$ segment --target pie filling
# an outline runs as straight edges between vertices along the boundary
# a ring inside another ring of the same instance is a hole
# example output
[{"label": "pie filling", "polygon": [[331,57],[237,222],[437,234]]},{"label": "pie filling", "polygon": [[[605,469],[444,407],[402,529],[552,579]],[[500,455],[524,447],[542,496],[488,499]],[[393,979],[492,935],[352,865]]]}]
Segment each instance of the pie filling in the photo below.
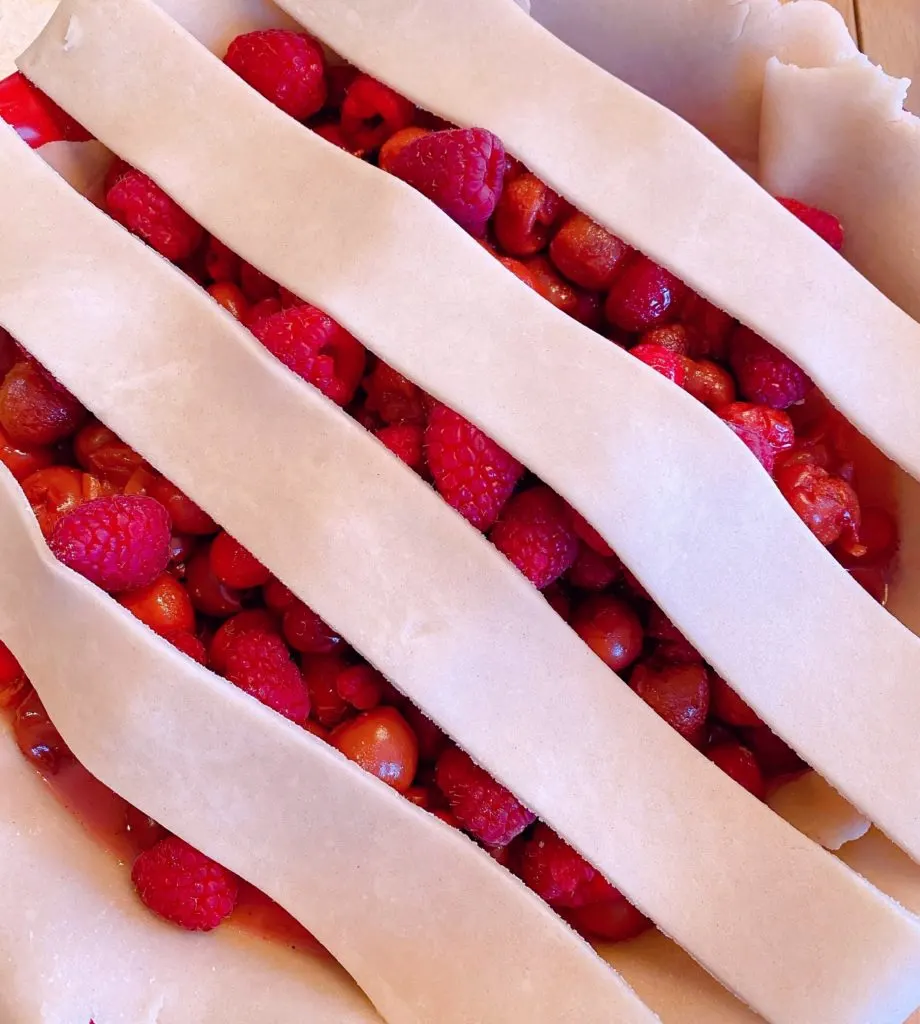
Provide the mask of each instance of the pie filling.
[{"label": "pie filling", "polygon": [[[470,758],[217,523],[80,404],[8,335],[0,348],[0,458],[21,484],[53,552],[185,653],[330,744],[411,801],[466,832],[589,939],[617,941],[633,937],[652,924],[567,844]],[[490,131],[449,126],[359,70],[330,60],[309,35],[279,29],[239,35],[230,45],[224,61],[267,99],[333,144],[413,185],[470,233],[507,269],[559,309],[629,352],[707,406],[745,443],[813,534],[882,605],[896,564],[898,536],[886,460],[836,412],[794,362],[573,207],[513,158]],[[442,495],[525,575],[595,654],[683,737],[760,800],[807,767],[758,717],[676,629],[591,525],[485,433],[372,354],[339,324],[241,259],[199,225],[147,176],[117,159],[105,179],[103,205],[108,214],[185,272],[291,370],[343,408]],[[11,654],[0,650],[0,699],[21,749],[65,802],[132,867],[139,895],[152,910],[185,928],[208,931],[229,916],[250,918],[287,941],[316,945],[282,910],[92,779],[73,758]],[[24,79],[16,76],[0,86],[0,111],[33,146],[87,135]],[[843,244],[842,228],[832,215],[789,199],[779,200],[836,249]],[[193,879],[206,887],[206,899],[192,892]]]}]

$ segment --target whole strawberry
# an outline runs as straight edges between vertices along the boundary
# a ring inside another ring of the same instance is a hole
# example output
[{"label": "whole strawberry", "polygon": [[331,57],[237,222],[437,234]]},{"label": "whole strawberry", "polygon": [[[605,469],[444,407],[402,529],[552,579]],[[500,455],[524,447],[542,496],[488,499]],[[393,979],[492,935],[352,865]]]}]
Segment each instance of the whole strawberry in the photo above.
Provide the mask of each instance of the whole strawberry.
[{"label": "whole strawberry", "polygon": [[539,589],[545,588],[565,573],[573,565],[578,553],[578,539],[571,525],[571,520],[564,502],[548,487],[541,485],[517,494],[509,501],[490,533],[491,542]]},{"label": "whole strawberry", "polygon": [[310,697],[301,672],[291,658],[288,648],[281,637],[274,633],[257,630],[242,633],[231,639],[225,654],[226,677],[234,684],[283,716],[299,724],[305,723],[310,710]]},{"label": "whole strawberry", "polygon": [[231,69],[266,98],[297,120],[305,120],[320,110],[326,102],[327,89],[324,57],[320,45],[307,34],[281,29],[269,29],[251,32],[238,36],[230,43],[224,61]]}]

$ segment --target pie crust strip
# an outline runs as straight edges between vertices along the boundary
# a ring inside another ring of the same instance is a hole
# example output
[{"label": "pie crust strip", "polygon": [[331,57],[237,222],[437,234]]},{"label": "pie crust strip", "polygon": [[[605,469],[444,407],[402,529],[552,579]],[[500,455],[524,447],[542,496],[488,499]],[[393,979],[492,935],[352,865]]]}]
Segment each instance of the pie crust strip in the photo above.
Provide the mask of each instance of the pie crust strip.
[{"label": "pie crust strip", "polygon": [[[581,510],[602,533],[679,628],[771,727],[916,859],[920,860],[920,813],[901,796],[920,789],[920,694],[920,641],[876,604],[821,548],[741,442],[709,410],[622,351],[556,310],[507,272],[434,206],[402,183],[329,145],[266,102],[148,0],[65,0],[41,37],[20,62],[26,73],[107,145],[150,174],[201,222],[250,262],[339,320],[387,361],[478,424]],[[145,118],[121,101],[124,94],[144,98]]]},{"label": "pie crust strip", "polygon": [[0,628],[80,762],[131,802],[278,900],[326,945],[390,1022],[449,1021],[625,1021],[648,1024],[657,1019],[579,937],[532,893],[461,834],[402,798],[331,748],[176,651],[96,587],[59,565],[50,553],[18,485],[5,468],[0,473],[0,558],[5,578],[0,601]]},{"label": "pie crust strip", "polygon": [[[685,742],[609,672],[514,568],[426,485],[344,413],[287,371],[195,284],[89,204],[6,129],[0,132],[1,207],[5,225],[0,252],[0,321],[122,438],[159,466],[490,770],[580,850],[722,981],[773,1020],[833,1019],[841,1024],[906,1012],[920,1002],[920,932],[900,909],[762,806]],[[226,837],[194,833],[188,838],[223,860]],[[121,767],[95,759],[87,765],[118,790]],[[67,738],[68,722],[52,699],[49,710]],[[160,805],[139,804],[169,825]],[[295,844],[286,851],[296,861],[307,847]],[[801,921],[801,906],[816,909]]]}]

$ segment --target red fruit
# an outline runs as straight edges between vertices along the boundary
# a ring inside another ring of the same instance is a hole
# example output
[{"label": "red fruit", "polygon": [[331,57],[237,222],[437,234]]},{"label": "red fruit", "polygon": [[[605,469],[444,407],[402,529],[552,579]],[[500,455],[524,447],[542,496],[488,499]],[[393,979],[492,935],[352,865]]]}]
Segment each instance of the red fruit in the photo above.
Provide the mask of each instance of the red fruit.
[{"label": "red fruit", "polygon": [[779,737],[766,726],[744,729],[744,744],[754,752],[759,765],[770,777],[798,773],[808,768],[806,762]]},{"label": "red fruit", "polygon": [[241,288],[232,282],[219,282],[208,287],[207,292],[219,305],[233,316],[238,322],[245,323],[249,312],[249,304],[245,295]]},{"label": "red fruit", "polygon": [[825,469],[816,465],[792,463],[776,471],[776,483],[788,502],[817,538],[821,544],[828,546],[839,540],[844,532],[857,532],[861,521],[858,497],[852,486],[842,478],[833,476]]},{"label": "red fruit", "polygon": [[266,609],[250,609],[239,613],[223,622],[214,634],[210,642],[209,651],[211,666],[216,673],[225,674],[227,666],[227,654],[235,638],[244,633],[253,631],[266,632],[278,632],[278,627],[272,615]]},{"label": "red fruit", "polygon": [[706,753],[707,758],[720,768],[740,785],[759,799],[764,799],[766,792],[765,780],[754,755],[750,750],[738,743],[728,742],[711,747]]},{"label": "red fruit", "polygon": [[425,433],[425,450],[428,464],[438,491],[444,499],[478,529],[485,530],[493,525],[523,474],[522,465],[475,426],[445,406],[436,403],[431,411]]},{"label": "red fruit", "polygon": [[730,360],[741,396],[749,401],[777,409],[784,409],[801,401],[813,388],[813,382],[794,362],[769,343],[747,328],[740,325],[733,334],[730,344]]},{"label": "red fruit", "polygon": [[643,343],[636,346],[630,350],[631,354],[666,378],[679,386],[683,385],[686,373],[684,357],[660,345]]},{"label": "red fruit", "polygon": [[621,576],[622,566],[616,556],[604,558],[583,542],[580,542],[578,554],[566,577],[570,585],[583,590],[598,591],[605,590]]},{"label": "red fruit", "polygon": [[703,665],[667,665],[659,666],[646,662],[636,666],[630,677],[630,686],[652,709],[685,738],[695,743],[701,740],[705,728],[710,700],[709,674]]},{"label": "red fruit", "polygon": [[282,307],[280,298],[274,296],[260,301],[249,307],[245,314],[242,322],[245,327],[252,331],[261,321],[281,311]]},{"label": "red fruit", "polygon": [[241,288],[247,301],[255,306],[270,299],[279,301],[280,293],[279,285],[270,277],[248,262],[242,260],[239,274]]},{"label": "red fruit", "polygon": [[504,267],[512,273],[532,290],[539,291],[537,279],[531,269],[521,262],[510,257],[499,257],[498,260]]},{"label": "red fruit", "polygon": [[111,430],[97,421],[92,421],[80,429],[73,441],[73,450],[78,463],[88,472],[103,480],[109,481],[124,487],[133,474],[143,465],[143,458],[126,444]]},{"label": "red fruit", "polygon": [[475,236],[482,236],[501,195],[505,166],[505,150],[500,139],[483,128],[450,129],[421,136],[404,146],[391,162],[391,172],[418,190],[461,226]]},{"label": "red fruit", "polygon": [[211,570],[220,582],[231,588],[244,589],[261,586],[269,582],[271,574],[250,552],[225,531],[221,531],[212,542],[209,555]]},{"label": "red fruit", "polygon": [[188,562],[186,574],[186,587],[193,606],[197,610],[207,615],[221,618],[225,618],[240,611],[242,607],[240,592],[226,586],[213,574],[210,564],[209,552],[205,549],[197,552]]},{"label": "red fruit", "polygon": [[0,640],[0,687],[4,687],[20,679],[23,675],[23,671],[17,659],[6,645]]},{"label": "red fruit", "polygon": [[865,569],[870,568],[889,569],[901,543],[897,520],[885,509],[877,507],[870,507],[861,510],[858,543],[853,543],[852,538],[844,536],[835,547],[834,554],[840,563],[849,569]]},{"label": "red fruit", "polygon": [[535,826],[532,836],[524,843],[521,865],[521,878],[532,890],[554,908],[569,908],[581,906],[595,896],[596,880],[600,880],[612,893],[616,892],[590,864],[544,823],[540,822]]},{"label": "red fruit", "polygon": [[419,470],[423,465],[423,444],[424,432],[422,427],[410,424],[399,424],[386,426],[376,431],[377,438],[394,454],[413,469]]},{"label": "red fruit", "polygon": [[50,719],[35,690],[30,690],[18,707],[13,722],[14,735],[18,746],[23,755],[45,775],[56,775],[64,765],[72,760],[73,756]]},{"label": "red fruit", "polygon": [[689,355],[695,358],[706,358],[723,361],[727,353],[729,338],[736,324],[732,317],[695,292],[690,292],[682,303],[680,316],[683,325],[687,328],[690,346]]},{"label": "red fruit", "polygon": [[299,724],[305,723],[310,709],[309,694],[300,671],[291,658],[287,646],[275,632],[245,631],[231,640],[226,650],[226,677],[235,685],[290,720]]},{"label": "red fruit", "polygon": [[[695,398],[709,408],[714,410],[734,402],[736,395],[735,383],[730,373],[716,363],[706,360],[697,361],[687,358],[684,362],[685,374],[684,389]],[[671,328],[660,328],[664,330]]]},{"label": "red fruit", "polygon": [[558,616],[568,623],[571,615],[571,596],[568,590],[560,582],[549,586],[542,591],[544,597],[549,605]]},{"label": "red fruit", "polygon": [[496,239],[504,252],[512,256],[524,257],[534,255],[546,248],[553,228],[571,207],[534,174],[526,173],[506,181],[495,211],[493,226]]},{"label": "red fruit", "polygon": [[54,452],[49,447],[25,445],[12,441],[4,430],[0,427],[0,462],[10,471],[17,481],[22,482],[31,475],[52,465],[55,458]]},{"label": "red fruit", "polygon": [[167,568],[170,555],[170,522],[165,508],[152,498],[114,495],[85,503],[62,516],[53,529],[49,542],[50,549],[60,561],[109,593],[118,593],[149,585]]},{"label": "red fruit", "polygon": [[412,786],[418,766],[418,741],[410,726],[398,711],[391,707],[380,707],[364,713],[334,729],[330,736],[330,743],[349,759],[399,792],[404,792]]},{"label": "red fruit", "polygon": [[605,291],[609,289],[617,272],[623,264],[631,249],[627,244],[582,213],[576,211],[560,228],[550,245],[549,254],[552,261],[560,272],[572,282],[588,290]]},{"label": "red fruit", "polygon": [[364,379],[364,387],[367,396],[365,405],[367,410],[378,415],[386,424],[393,425],[408,424],[422,426],[426,423],[426,411],[424,403],[424,394],[418,386],[404,377],[386,363],[378,361],[372,372]]},{"label": "red fruit", "polygon": [[412,103],[382,83],[365,74],[358,74],[347,88],[341,107],[341,128],[352,149],[358,152],[377,150],[388,139],[398,131],[410,126],[415,119],[417,111]]},{"label": "red fruit", "polygon": [[283,584],[273,577],[263,588],[262,593],[263,599],[268,608],[277,613],[281,614],[298,602],[298,598]]},{"label": "red fruit", "polygon": [[573,529],[577,536],[581,540],[597,553],[606,557],[614,556],[614,552],[595,528],[588,523],[586,519],[573,508],[569,508],[569,514]]},{"label": "red fruit", "polygon": [[106,191],[105,206],[112,218],[121,224],[169,260],[176,262],[189,258],[200,246],[204,238],[203,228],[177,204],[151,179],[141,171],[129,167],[121,169]]},{"label": "red fruit", "polygon": [[488,846],[505,846],[534,822],[535,816],[520,803],[509,791],[473,762],[467,754],[458,748],[451,746],[442,753],[436,765],[436,780],[439,788],[448,800],[452,812],[462,828]]},{"label": "red fruit", "polygon": [[433,721],[414,705],[407,703],[402,712],[407,721],[418,739],[420,760],[426,762],[435,762],[449,742],[448,738]]},{"label": "red fruit", "polygon": [[359,711],[367,711],[379,706],[386,686],[386,681],[380,673],[368,665],[356,665],[345,669],[339,675],[336,681],[337,692],[342,699]]},{"label": "red fruit", "polygon": [[734,727],[755,727],[764,725],[761,719],[725,681],[719,675],[713,675],[711,679],[711,712],[723,722]]},{"label": "red fruit", "polygon": [[831,214],[818,208],[812,207],[791,198],[777,197],[778,202],[821,237],[836,250],[841,250],[844,242],[844,230],[839,220]]},{"label": "red fruit", "polygon": [[792,447],[795,441],[795,432],[789,416],[781,410],[744,402],[733,402],[715,409],[717,414],[751,450],[768,472],[773,473],[776,455]]},{"label": "red fruit", "polygon": [[572,528],[565,503],[548,487],[541,485],[519,493],[510,499],[490,533],[490,541],[539,589],[543,589],[567,571],[574,562],[578,552],[578,540]]},{"label": "red fruit", "polygon": [[397,157],[409,144],[430,133],[429,129],[415,126],[399,130],[394,134],[381,146],[378,156],[378,166],[389,173],[393,173],[393,164]]},{"label": "red fruit", "polygon": [[303,304],[278,311],[257,321],[251,328],[257,339],[277,358],[296,374],[313,385],[338,404],[345,405],[352,399],[363,374],[366,356],[363,347],[355,338],[322,311],[311,305]]},{"label": "red fruit", "polygon": [[284,611],[282,622],[282,630],[286,640],[295,650],[310,654],[330,654],[345,647],[342,637],[323,621],[319,615],[302,602],[298,600]]},{"label": "red fruit", "polygon": [[658,642],[656,654],[658,660],[674,663],[689,664],[699,663],[703,660],[699,653],[657,606],[653,606],[649,613],[647,628],[647,634]]},{"label": "red fruit", "polygon": [[207,652],[204,644],[193,633],[183,630],[174,629],[162,634],[166,640],[188,657],[204,666],[208,664]]},{"label": "red fruit", "polygon": [[282,29],[270,29],[250,32],[236,37],[229,45],[223,62],[263,96],[297,120],[305,120],[320,110],[326,101],[325,63],[321,47],[308,35]]},{"label": "red fruit", "polygon": [[177,631],[192,632],[195,628],[195,615],[193,605],[185,588],[169,573],[164,573],[148,586],[119,595],[118,602],[154,631],[162,635],[171,635]]},{"label": "red fruit", "polygon": [[160,502],[167,510],[174,529],[178,532],[198,536],[206,536],[217,532],[219,528],[212,518],[173,484],[163,476],[155,475],[144,483],[144,490],[153,498]]},{"label": "red fruit", "polygon": [[205,253],[205,268],[207,273],[214,282],[230,282],[234,283],[239,281],[242,261],[231,249],[214,236],[209,236]]},{"label": "red fruit", "polygon": [[634,938],[653,926],[652,922],[615,890],[612,898],[565,911],[562,915],[571,926],[585,938],[610,942],[620,942]]},{"label": "red fruit", "polygon": [[233,912],[238,898],[238,881],[233,874],[177,837],[168,836],[149,849],[139,854],[132,867],[132,879],[139,898],[153,912],[189,931],[211,931]]},{"label": "red fruit", "polygon": [[601,321],[601,299],[598,293],[584,291],[571,284],[560,276],[550,261],[544,256],[534,256],[526,260],[525,266],[533,282],[532,287],[545,299],[557,308],[579,322],[593,329],[597,328]]},{"label": "red fruit", "polygon": [[671,323],[652,328],[641,335],[640,345],[650,345],[662,347],[679,356],[688,356],[690,345],[689,333],[686,327],[679,323]]},{"label": "red fruit", "polygon": [[607,319],[614,325],[626,331],[635,332],[643,331],[678,314],[680,305],[687,292],[685,285],[675,276],[643,255],[638,254],[631,258],[614,282],[608,294],[605,307]]},{"label": "red fruit", "polygon": [[620,672],[633,663],[641,654],[644,638],[642,625],[634,610],[624,600],[606,595],[593,595],[577,606],[571,621],[572,628],[598,656],[615,672]]},{"label": "red fruit", "polygon": [[339,694],[337,685],[339,676],[348,668],[340,654],[304,657],[303,662],[304,679],[311,699],[311,715],[324,727],[332,727],[340,723],[351,714],[353,709]]},{"label": "red fruit", "polygon": [[72,434],[81,424],[87,413],[76,399],[37,364],[29,359],[15,364],[7,374],[0,388],[0,425],[12,442],[32,447],[53,444]]}]

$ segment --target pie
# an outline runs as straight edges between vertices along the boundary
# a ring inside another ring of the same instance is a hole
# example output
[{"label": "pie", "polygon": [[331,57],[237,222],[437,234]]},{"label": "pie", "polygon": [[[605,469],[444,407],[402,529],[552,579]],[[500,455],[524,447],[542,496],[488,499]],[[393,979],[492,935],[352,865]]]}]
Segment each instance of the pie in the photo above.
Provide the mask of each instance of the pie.
[{"label": "pie", "polygon": [[[0,684],[11,736],[0,748],[9,781],[0,834],[11,865],[3,891],[11,1021],[212,1020],[565,1021],[904,1021],[920,1004],[916,790],[919,644],[884,605],[911,625],[912,479],[920,470],[916,312],[906,220],[880,192],[884,173],[911,171],[915,129],[892,82],[856,54],[829,8],[755,3],[745,17],[728,5],[534,4],[533,17],[510,0],[284,0],[277,9],[255,0],[64,0],[0,89],[4,233],[0,249],[2,553]],[[884,123],[879,158],[840,184],[831,158],[854,151]],[[694,121],[713,139],[569,49],[540,22]]]}]

